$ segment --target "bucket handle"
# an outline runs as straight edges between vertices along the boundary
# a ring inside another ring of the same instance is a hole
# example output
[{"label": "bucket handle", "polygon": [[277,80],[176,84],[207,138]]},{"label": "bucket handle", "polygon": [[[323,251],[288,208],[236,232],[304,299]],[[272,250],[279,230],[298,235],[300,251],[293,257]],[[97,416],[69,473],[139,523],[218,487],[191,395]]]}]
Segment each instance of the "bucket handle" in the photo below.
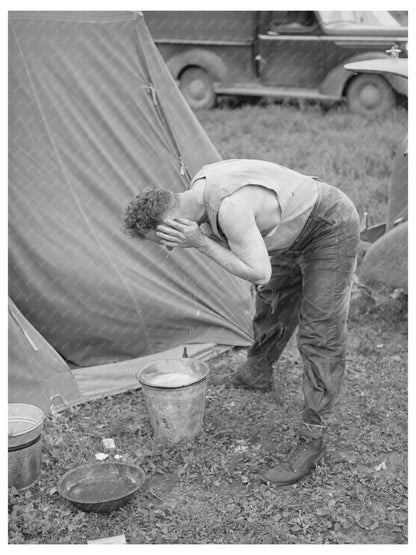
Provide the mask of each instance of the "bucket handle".
[{"label": "bucket handle", "polygon": [[66,408],[68,408],[72,411],[72,406],[67,400],[61,393],[53,394],[50,398],[51,403],[50,407],[50,411],[55,417],[58,413],[58,412],[54,405],[54,399],[59,398],[61,399]]}]

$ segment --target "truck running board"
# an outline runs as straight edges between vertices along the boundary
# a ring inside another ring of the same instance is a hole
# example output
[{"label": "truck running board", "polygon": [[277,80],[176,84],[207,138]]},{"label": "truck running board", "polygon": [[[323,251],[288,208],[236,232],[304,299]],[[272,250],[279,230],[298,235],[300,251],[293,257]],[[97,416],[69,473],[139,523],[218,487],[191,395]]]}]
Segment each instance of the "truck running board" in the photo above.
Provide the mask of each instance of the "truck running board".
[{"label": "truck running board", "polygon": [[286,98],[309,99],[333,101],[341,100],[340,96],[323,94],[317,89],[291,88],[285,87],[271,87],[262,85],[242,84],[238,84],[231,86],[226,86],[216,83],[214,87],[216,94],[238,95],[257,96],[265,96],[285,99]]}]

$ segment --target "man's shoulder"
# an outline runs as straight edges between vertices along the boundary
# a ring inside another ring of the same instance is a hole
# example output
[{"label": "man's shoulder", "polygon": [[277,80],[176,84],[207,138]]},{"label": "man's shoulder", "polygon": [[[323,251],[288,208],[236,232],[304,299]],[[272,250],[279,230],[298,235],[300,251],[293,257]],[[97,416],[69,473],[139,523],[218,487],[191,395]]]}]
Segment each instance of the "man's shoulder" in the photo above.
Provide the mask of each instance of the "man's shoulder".
[{"label": "man's shoulder", "polygon": [[246,193],[242,193],[240,189],[232,194],[223,198],[218,211],[218,217],[222,227],[234,228],[238,228],[254,215],[254,207],[250,197]]},{"label": "man's shoulder", "polygon": [[226,210],[245,209],[245,208],[249,209],[253,208],[251,200],[251,195],[247,188],[251,186],[245,186],[238,189],[232,193],[224,197],[221,202],[220,206],[220,210]]}]

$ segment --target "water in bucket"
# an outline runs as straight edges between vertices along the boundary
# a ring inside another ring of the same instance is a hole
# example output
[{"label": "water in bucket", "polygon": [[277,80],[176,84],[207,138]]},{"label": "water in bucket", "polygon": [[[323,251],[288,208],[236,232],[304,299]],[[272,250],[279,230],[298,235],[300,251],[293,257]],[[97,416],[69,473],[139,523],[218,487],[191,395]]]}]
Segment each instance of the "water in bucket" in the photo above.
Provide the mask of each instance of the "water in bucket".
[{"label": "water in bucket", "polygon": [[202,429],[205,407],[207,379],[209,369],[206,363],[186,358],[170,360],[162,360],[149,364],[138,373],[137,377],[142,386],[143,393],[151,424],[155,438],[162,439],[170,442],[174,442],[195,437]]}]

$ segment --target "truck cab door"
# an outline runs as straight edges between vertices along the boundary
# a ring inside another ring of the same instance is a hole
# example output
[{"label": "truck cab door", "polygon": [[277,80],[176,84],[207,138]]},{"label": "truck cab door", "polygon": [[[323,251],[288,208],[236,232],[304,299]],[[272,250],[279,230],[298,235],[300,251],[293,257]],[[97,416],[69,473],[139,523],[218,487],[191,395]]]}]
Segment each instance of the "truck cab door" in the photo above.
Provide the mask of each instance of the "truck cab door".
[{"label": "truck cab door", "polygon": [[[318,88],[325,75],[327,64],[326,57],[323,53],[322,34],[319,22],[314,11],[302,11],[282,12],[267,12],[268,16],[262,18],[262,23],[259,30],[257,49],[258,72],[261,80],[264,85],[280,87]],[[328,50],[329,56],[330,43],[326,42]]]}]

